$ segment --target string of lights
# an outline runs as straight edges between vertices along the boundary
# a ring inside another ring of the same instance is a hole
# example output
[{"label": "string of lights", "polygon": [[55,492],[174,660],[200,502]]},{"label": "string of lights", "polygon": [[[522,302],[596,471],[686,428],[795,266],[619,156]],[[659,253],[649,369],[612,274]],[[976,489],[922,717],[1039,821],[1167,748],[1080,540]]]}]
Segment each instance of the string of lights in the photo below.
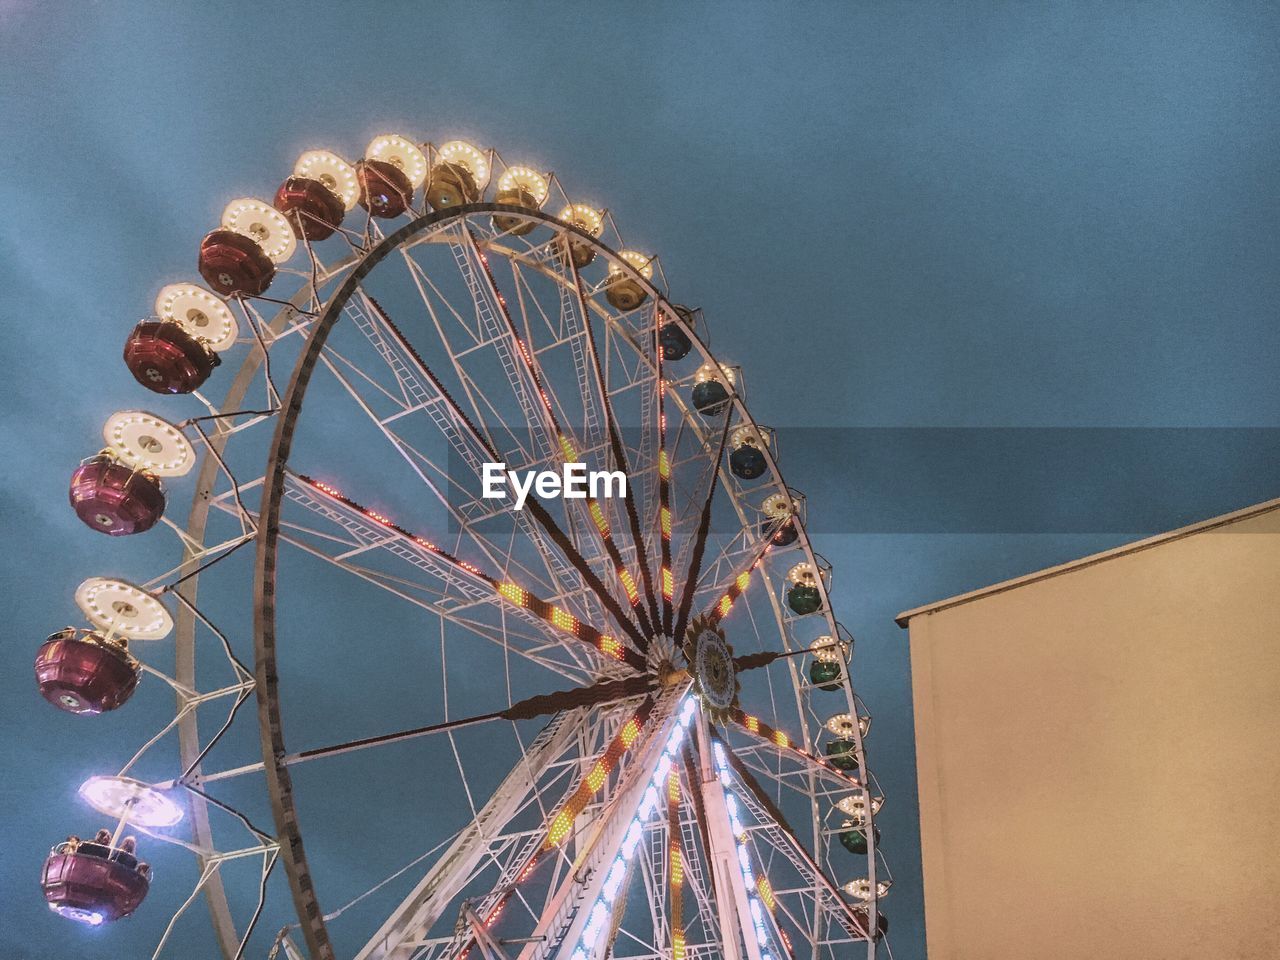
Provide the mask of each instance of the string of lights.
[{"label": "string of lights", "polygon": [[[735,791],[731,771],[722,742],[716,739],[713,743],[713,753],[718,776],[724,795],[732,832],[735,838],[737,859],[746,892],[750,913],[751,925],[761,951],[761,960],[775,960],[776,951],[766,917],[771,916],[752,866],[746,831],[741,821],[741,804]],[[764,889],[770,891],[769,900],[773,898],[766,879]]]},{"label": "string of lights", "polygon": [[604,753],[598,758],[587,775],[582,779],[574,793],[552,819],[543,846],[544,851],[560,845],[569,836],[575,819],[603,786],[608,775],[622,757],[637,740],[653,708],[653,699],[646,700],[615,736]]},{"label": "string of lights", "polygon": [[314,489],[354,510],[384,527],[397,533],[491,587],[497,596],[567,634],[585,642],[612,659],[623,662],[638,670],[646,670],[647,664],[645,658],[612,635],[604,634],[561,608],[543,600],[517,584],[507,581],[500,581],[485,573],[473,564],[458,558],[422,537],[415,535],[386,516],[361,505],[331,485],[303,475],[297,475],[298,479]]},{"label": "string of lights", "polygon": [[602,938],[610,926],[613,907],[626,875],[629,863],[641,841],[645,824],[657,808],[663,788],[682,747],[689,726],[697,710],[697,699],[691,696],[685,699],[679,710],[678,722],[672,730],[636,812],[627,829],[619,851],[609,868],[601,890],[588,915],[588,921],[569,960],[591,960]]}]

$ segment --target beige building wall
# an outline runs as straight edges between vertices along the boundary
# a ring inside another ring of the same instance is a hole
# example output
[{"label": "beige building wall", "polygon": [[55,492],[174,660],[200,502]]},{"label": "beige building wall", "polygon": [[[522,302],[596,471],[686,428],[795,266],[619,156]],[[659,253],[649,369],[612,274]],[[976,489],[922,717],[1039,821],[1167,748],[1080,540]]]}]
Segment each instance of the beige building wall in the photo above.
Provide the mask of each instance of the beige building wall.
[{"label": "beige building wall", "polygon": [[903,614],[897,622],[910,628],[929,960],[1039,960],[1225,958],[1280,959],[1280,506],[1277,501]]}]

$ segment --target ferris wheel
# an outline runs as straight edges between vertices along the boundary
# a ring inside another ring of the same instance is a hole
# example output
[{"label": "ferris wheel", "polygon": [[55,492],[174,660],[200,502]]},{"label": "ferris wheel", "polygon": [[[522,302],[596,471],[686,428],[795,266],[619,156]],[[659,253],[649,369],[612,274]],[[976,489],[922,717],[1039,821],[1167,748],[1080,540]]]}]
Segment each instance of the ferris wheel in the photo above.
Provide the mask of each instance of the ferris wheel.
[{"label": "ferris wheel", "polygon": [[[169,528],[181,555],[150,579],[118,577],[125,553],[73,591],[85,625],[57,631],[37,651],[38,690],[57,709],[88,716],[132,708],[148,719],[177,704],[122,751],[117,734],[97,748],[109,767],[80,786],[76,833],[54,846],[42,869],[42,893],[52,912],[85,924],[155,923],[157,958],[202,894],[221,955],[384,960],[598,960],[602,957],[755,960],[890,956],[881,901],[891,885],[873,821],[883,801],[863,751],[870,720],[850,681],[853,640],[831,610],[832,568],[810,545],[804,498],[781,479],[776,436],[748,412],[743,371],[712,353],[703,312],[672,303],[658,258],[627,247],[611,214],[569,192],[553,174],[456,140],[437,146],[392,134],[377,136],[353,165],[327,149],[304,152],[271,201],[234,199],[199,245],[199,279],[168,282],[126,340],[124,363],[153,402],[106,419],[102,449],[73,472],[70,503],[88,527],[116,538]],[[144,902],[154,882],[146,850],[182,846],[196,859],[198,880],[161,919]],[[278,908],[283,873],[296,916]]]}]

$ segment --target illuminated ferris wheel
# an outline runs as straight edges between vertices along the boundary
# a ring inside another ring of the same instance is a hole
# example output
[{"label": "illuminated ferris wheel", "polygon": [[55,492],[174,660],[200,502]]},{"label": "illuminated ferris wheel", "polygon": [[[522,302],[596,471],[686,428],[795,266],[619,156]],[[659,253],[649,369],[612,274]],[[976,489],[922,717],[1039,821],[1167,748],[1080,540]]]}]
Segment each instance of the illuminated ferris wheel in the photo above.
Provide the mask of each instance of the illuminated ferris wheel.
[{"label": "illuminated ferris wheel", "polygon": [[[831,570],[806,535],[804,501],[780,476],[774,435],[749,415],[741,371],[711,353],[702,312],[671,303],[658,259],[626,247],[610,214],[569,194],[555,176],[456,140],[439,146],[384,134],[353,165],[324,149],[304,153],[271,201],[234,199],[199,247],[200,282],[168,282],[126,341],[124,362],[154,403],[107,419],[101,449],[73,473],[70,502],[86,525],[115,538],[168,526],[182,551],[158,576],[121,578],[127,552],[103,552],[106,569],[74,590],[87,625],[58,631],[40,647],[34,668],[41,695],[60,710],[91,716],[123,708],[148,721],[135,748],[120,749],[118,733],[94,744],[109,769],[82,784],[76,834],[55,845],[43,867],[42,890],[51,911],[95,927],[129,917],[156,926],[156,958],[201,893],[222,955],[400,960],[597,960],[604,957],[763,960],[889,955],[881,902],[890,885],[873,821],[882,800],[863,753],[870,720],[849,681],[853,641],[830,608]],[[154,883],[146,852],[164,843],[186,848],[197,862],[196,884],[162,899],[178,905],[163,918],[143,904]],[[518,509],[506,477],[540,484]]]}]

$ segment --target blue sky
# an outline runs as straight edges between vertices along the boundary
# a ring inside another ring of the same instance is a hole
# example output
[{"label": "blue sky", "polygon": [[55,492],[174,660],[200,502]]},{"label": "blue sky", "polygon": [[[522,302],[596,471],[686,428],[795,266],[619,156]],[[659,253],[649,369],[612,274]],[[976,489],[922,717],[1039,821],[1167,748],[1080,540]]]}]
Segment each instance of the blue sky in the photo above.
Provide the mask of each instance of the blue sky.
[{"label": "blue sky", "polygon": [[[660,253],[675,298],[707,308],[716,348],[749,371],[752,409],[761,422],[789,427],[1273,427],[1280,426],[1277,129],[1280,53],[1275,8],[1267,4],[451,4],[80,4],[0,0],[0,328],[3,332],[0,590],[9,602],[0,698],[0,811],[8,841],[0,855],[0,953],[15,960],[148,954],[162,924],[158,905],[96,942],[43,910],[36,883],[47,845],[88,823],[73,794],[101,749],[111,764],[138,733],[129,719],[58,716],[35,695],[28,662],[41,638],[72,619],[71,589],[106,564],[143,574],[145,553],[86,531],[66,507],[66,479],[112,410],[140,404],[140,392],[119,361],[120,344],[162,280],[191,271],[197,242],[230,197],[270,192],[301,150],[324,143],[354,157],[372,134],[398,128],[438,142],[460,136],[539,162],[608,205],[638,247]],[[1222,464],[1212,483],[1194,471],[1125,530],[972,534],[819,532],[818,548],[837,568],[836,607],[858,639],[856,686],[877,719],[868,749],[889,800],[880,824],[898,883],[887,905],[898,960],[924,956],[907,638],[891,621],[897,611],[1277,495],[1276,474],[1243,462]],[[878,529],[852,492],[858,461],[827,454],[814,430],[782,469],[835,530]],[[1010,502],[1083,495],[1043,476],[1036,490],[1009,484],[1000,463],[990,462],[988,487]],[[202,907],[175,941],[192,958],[214,955]],[[177,860],[167,878],[190,885]]]}]

